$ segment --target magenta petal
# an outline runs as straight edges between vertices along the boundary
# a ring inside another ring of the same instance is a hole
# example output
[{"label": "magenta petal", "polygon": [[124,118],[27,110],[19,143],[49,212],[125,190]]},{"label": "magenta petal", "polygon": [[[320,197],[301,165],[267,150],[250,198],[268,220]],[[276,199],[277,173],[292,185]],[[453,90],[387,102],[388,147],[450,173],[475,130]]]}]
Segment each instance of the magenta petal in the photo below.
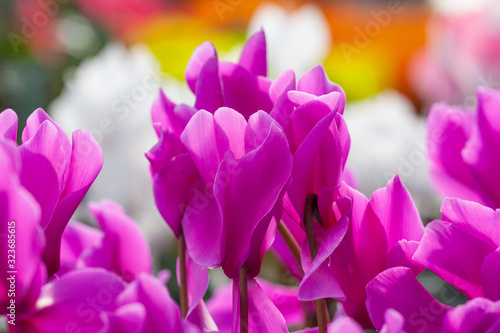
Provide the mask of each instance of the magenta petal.
[{"label": "magenta petal", "polygon": [[[151,112],[153,124],[160,123],[162,131],[166,131],[170,132],[174,134],[178,137],[182,132],[183,128],[174,114],[174,109],[176,105],[171,101],[168,98],[162,90],[160,90],[159,94],[155,100],[152,107]],[[157,132],[158,137],[160,137],[161,132],[159,133]]]},{"label": "magenta petal", "polygon": [[[301,268],[297,262],[289,247],[279,233],[277,233],[271,249],[289,272],[300,281],[303,277],[303,273]],[[286,194],[283,200],[283,207],[282,220],[294,237],[298,244],[302,244],[305,238],[305,234],[299,223],[300,223],[300,218],[296,213]]]},{"label": "magenta petal", "polygon": [[221,226],[218,204],[210,190],[200,180],[197,185],[192,188],[193,193],[190,201],[183,216],[182,225],[188,252],[192,259],[199,265],[205,267],[220,266],[222,261],[220,248]]},{"label": "magenta petal", "polygon": [[[281,332],[288,333],[285,320],[283,316],[275,305],[260,286],[255,279],[249,279],[247,283],[248,289],[248,319],[249,317],[248,328],[248,332],[268,332],[277,333]],[[233,332],[239,332],[240,323],[239,316],[239,298],[238,279],[233,279],[233,300],[237,302],[237,306],[233,308],[233,317],[234,319]]]},{"label": "magenta petal", "polygon": [[[327,329],[327,333],[342,333],[346,332],[351,333],[363,333],[365,332],[361,326],[357,322],[351,318],[347,317],[341,317],[336,319],[331,323],[328,324]],[[304,329],[305,330],[296,331],[296,333],[317,333],[319,328],[315,327],[314,328]]]},{"label": "magenta petal", "polygon": [[17,142],[17,137],[18,119],[17,115],[14,111],[10,109],[6,109],[0,113],[0,136],[8,140],[12,140],[13,142]]},{"label": "magenta petal", "polygon": [[342,150],[342,165],[344,172],[344,181],[349,185],[354,188],[356,187],[350,184],[355,184],[354,179],[352,173],[350,176],[348,170],[345,170],[345,166],[348,156],[350,149],[351,144],[351,140],[347,125],[343,116],[338,112],[336,113],[335,119],[337,127],[339,134],[339,139],[341,144]]},{"label": "magenta petal", "polygon": [[477,201],[481,200],[476,190],[469,166],[463,160],[462,155],[462,151],[470,135],[475,116],[472,112],[458,108],[448,106],[445,104],[437,104],[432,107],[426,120],[428,153],[431,168],[430,172],[431,178],[437,190],[444,196],[453,196],[465,199]]},{"label": "magenta petal", "polygon": [[265,34],[262,28],[260,31],[256,32],[253,36],[249,38],[244,47],[239,61],[239,65],[245,68],[250,72],[255,75],[267,76],[266,42]]},{"label": "magenta petal", "polygon": [[419,332],[440,333],[443,320],[450,307],[440,303],[430,295],[428,291],[423,287],[413,275],[411,269],[402,267],[396,267],[383,271],[366,286],[367,296],[366,306],[371,320],[377,330],[381,330],[385,322],[385,315],[387,310],[392,308],[401,314],[406,320],[404,326],[404,331],[408,333]]},{"label": "magenta petal", "polygon": [[226,135],[215,121],[213,115],[203,110],[196,113],[191,119],[187,125],[181,136],[181,140],[187,149],[203,180],[209,187],[213,186],[215,178],[220,162],[224,157],[225,152],[229,149],[229,141]]},{"label": "magenta petal", "polygon": [[484,296],[491,300],[496,301],[500,301],[500,286],[498,283],[498,278],[500,275],[500,248],[497,248],[496,250],[488,254],[485,258],[481,266],[481,270],[483,289]]},{"label": "magenta petal", "polygon": [[101,314],[106,325],[105,332],[108,333],[139,333],[143,332],[144,323],[146,316],[145,309],[143,305],[139,303],[132,303],[120,307],[113,312],[114,313]]},{"label": "magenta petal", "polygon": [[245,118],[239,113],[229,108],[223,107],[214,112],[214,121],[219,125],[222,130],[226,135],[228,139],[229,144],[229,148],[236,158],[241,158],[245,153],[245,132],[247,125]]},{"label": "magenta petal", "polygon": [[[200,266],[190,258],[188,253],[186,257],[186,271],[187,279],[188,301],[189,308],[188,311],[188,317],[194,309],[199,305],[203,298],[207,290],[209,282],[208,269],[205,267]],[[179,265],[179,258],[177,261],[177,281],[180,286]]]},{"label": "magenta petal", "polygon": [[336,85],[329,81],[328,77],[322,65],[317,65],[308,71],[299,78],[297,85],[297,90],[311,94],[316,96],[320,96],[334,91]]},{"label": "magenta petal", "polygon": [[[125,281],[130,282],[142,273],[152,273],[152,260],[148,242],[134,220],[127,216],[123,208],[117,204],[108,200],[98,203],[89,203],[89,209],[99,223],[104,233],[102,241],[102,246],[96,250],[96,254],[104,252],[101,256],[111,253],[113,256],[109,265],[106,269],[113,271],[124,279]],[[92,262],[87,262],[87,265],[92,266]]]},{"label": "magenta petal", "polygon": [[189,154],[185,153],[177,156],[167,163],[153,178],[153,187],[155,202],[160,213],[174,233],[177,238],[179,237],[182,217],[188,204],[189,200],[188,190],[195,182],[198,177],[198,173],[194,164]]},{"label": "magenta petal", "polygon": [[329,267],[327,259],[337,247],[343,238],[347,230],[348,220],[344,215],[334,226],[325,229],[318,227],[315,231],[315,235],[317,244],[318,252],[315,258],[312,262],[309,250],[309,244],[307,238],[304,241],[301,251],[301,261],[305,274],[299,285],[299,291],[298,296],[300,300],[307,301],[325,298],[332,298],[344,301],[345,296],[343,291]]},{"label": "magenta petal", "polygon": [[[226,62],[221,62],[220,67],[224,96],[224,105],[234,109],[240,113],[247,119],[254,113],[260,110],[271,112],[273,105],[269,96],[269,91],[271,83],[267,78],[257,77],[241,66]],[[211,94],[213,92],[206,92]]]},{"label": "magenta petal", "polygon": [[411,268],[415,276],[416,276],[422,272],[424,268],[413,260],[413,256],[419,246],[420,242],[414,241],[400,240],[397,244],[390,249],[386,259],[386,269],[388,268],[400,266]]},{"label": "magenta petal", "polygon": [[71,157],[71,163],[64,193],[53,214],[50,222],[45,230],[45,234],[47,239],[47,246],[44,255],[44,259],[47,265],[49,275],[58,271],[59,267],[60,243],[62,234],[69,220],[84,197],[93,182],[102,168],[103,162],[103,154],[99,145],[88,131],[79,130],[74,132],[72,139],[73,143]]},{"label": "magenta petal", "polygon": [[197,93],[196,88],[197,81],[201,71],[203,67],[211,57],[217,59],[217,53],[215,48],[212,43],[207,41],[202,44],[196,48],[188,62],[185,72],[185,78],[187,83],[189,87],[193,93]]},{"label": "magenta petal", "polygon": [[461,229],[495,248],[500,246],[500,228],[497,227],[500,225],[500,210],[494,210],[488,207],[483,206],[475,202],[467,201],[454,198],[446,198],[441,205],[442,220],[446,222],[450,222]]},{"label": "magenta petal", "polygon": [[[325,187],[336,188],[336,181],[325,183],[327,179],[323,179],[322,186],[318,184],[322,179],[323,175],[315,174],[315,164],[323,162],[331,162],[341,155],[341,152],[338,140],[331,136],[336,134],[330,131],[330,127],[334,119],[335,113],[330,111],[328,107],[323,102],[312,101],[296,109],[292,116],[293,131],[295,138],[295,144],[299,146],[294,156],[294,164],[292,174],[292,181],[288,190],[288,194],[292,203],[300,216],[303,216],[303,208],[306,197],[309,193],[318,193],[320,187]],[[338,175],[340,170],[336,169],[337,162],[332,165],[326,165],[322,167],[329,169],[329,173],[328,179],[334,178]],[[320,151],[326,152],[329,149],[327,156],[319,156]],[[322,158],[327,160],[321,161]]]},{"label": "magenta petal", "polygon": [[[249,152],[243,158],[236,160],[231,154],[227,153],[219,168],[214,187],[214,191],[222,216],[222,234],[221,251],[223,259],[223,268],[227,276],[232,277],[236,275],[243,264],[248,259],[250,248],[250,240],[256,228],[259,223],[269,224],[277,200],[282,195],[282,191],[290,176],[292,160],[284,134],[277,124],[272,124],[266,139],[259,147]],[[266,196],[261,195],[266,192]]]},{"label": "magenta petal", "polygon": [[374,192],[370,200],[370,204],[382,223],[386,233],[388,249],[390,249],[397,244],[399,240],[419,241],[423,235],[424,227],[416,207],[408,191],[401,182],[399,176],[396,176],[388,182],[387,186]]},{"label": "magenta petal", "polygon": [[31,138],[19,147],[22,164],[20,175],[20,179],[23,186],[28,189],[38,202],[42,210],[42,215],[40,223],[42,228],[46,228],[53,215],[53,211],[57,204],[65,185],[64,181],[70,156],[66,154],[59,140],[59,134],[55,126],[50,121],[44,121],[38,128]]},{"label": "magenta petal", "polygon": [[301,76],[297,83],[297,90],[318,96],[328,94],[334,91],[340,94],[340,106],[338,110],[339,114],[343,114],[345,104],[346,100],[345,94],[342,88],[336,84],[331,82],[328,77],[322,65],[317,65],[311,69]]},{"label": "magenta petal", "polygon": [[112,273],[99,268],[87,268],[70,272],[59,279],[45,285],[36,305],[36,312],[26,318],[31,326],[41,332],[63,332],[69,327],[77,327],[86,332],[99,332],[105,325],[99,313],[114,310],[114,300],[123,291],[125,284],[119,277]]},{"label": "magenta petal", "polygon": [[462,333],[485,332],[492,333],[497,332],[500,327],[500,302],[495,302],[482,298],[475,298],[462,305],[457,306],[456,308],[449,311],[446,316],[443,323],[443,332],[456,333]]},{"label": "magenta petal", "polygon": [[60,276],[64,273],[75,268],[80,257],[84,252],[84,251],[98,246],[102,242],[103,232],[98,229],[76,221],[70,221],[64,231],[61,240],[61,268],[56,275]]},{"label": "magenta petal", "polygon": [[487,254],[497,249],[456,227],[454,224],[439,221],[434,221],[427,225],[419,247],[414,256],[414,260],[423,266],[429,269],[451,284],[463,293],[466,297],[470,298],[483,296],[481,274],[481,264]]},{"label": "magenta petal", "polygon": [[287,326],[299,326],[304,323],[305,319],[304,306],[303,302],[299,301],[297,297],[298,290],[294,287],[291,287],[274,284],[261,279],[257,279],[258,283],[264,292],[274,304],[285,319]]},{"label": "magenta petal", "polygon": [[46,121],[50,122],[57,130],[58,135],[60,143],[68,159],[71,154],[71,143],[68,138],[65,132],[57,123],[52,120],[49,116],[43,109],[39,108],[32,113],[27,119],[26,126],[23,131],[22,136],[22,142],[24,143],[33,137],[37,131],[40,126]]},{"label": "magenta petal", "polygon": [[478,102],[478,108],[477,119],[478,125],[473,132],[462,154],[465,161],[471,168],[475,182],[479,189],[481,196],[488,205],[495,208],[500,207],[500,179],[496,176],[500,167],[500,126],[498,126],[498,111],[500,107],[500,92],[485,88],[481,88],[477,90]]},{"label": "magenta petal", "polygon": [[219,108],[227,104],[225,101],[221,84],[221,80],[219,70],[219,63],[216,55],[207,59],[200,72],[196,84],[196,95],[195,108],[199,110],[203,109],[212,113]]},{"label": "magenta petal", "polygon": [[[223,330],[219,330],[217,326],[211,316],[211,315],[202,299],[195,308],[188,315],[184,324],[184,332],[214,333],[219,332],[224,332]],[[190,328],[186,328],[187,325]]]},{"label": "magenta petal", "polygon": [[274,104],[273,109],[269,115],[278,122],[284,131],[289,143],[291,153],[294,154],[297,147],[295,146],[291,124],[291,115],[294,109],[294,105],[288,98],[288,91],[295,89],[296,84],[295,79],[295,74],[292,70],[288,70],[275,79],[270,88],[270,96]]},{"label": "magenta petal", "polygon": [[385,323],[380,332],[381,333],[399,333],[403,332],[403,327],[405,322],[405,318],[397,311],[391,308],[386,310],[384,317],[385,321]]},{"label": "magenta petal", "polygon": [[315,100],[322,102],[329,106],[330,110],[335,111],[338,109],[339,103],[341,100],[340,92],[334,91],[324,95],[318,96],[304,92],[296,90],[288,91],[288,97],[291,102],[298,106],[305,104],[310,101]]},{"label": "magenta petal", "polygon": [[131,282],[119,296],[116,301],[116,305],[119,306],[138,302],[144,306],[146,314],[144,332],[157,332],[159,327],[166,332],[179,333],[183,332],[182,327],[182,322],[178,306],[172,298],[166,288],[160,281],[153,277],[143,273],[135,281]]}]

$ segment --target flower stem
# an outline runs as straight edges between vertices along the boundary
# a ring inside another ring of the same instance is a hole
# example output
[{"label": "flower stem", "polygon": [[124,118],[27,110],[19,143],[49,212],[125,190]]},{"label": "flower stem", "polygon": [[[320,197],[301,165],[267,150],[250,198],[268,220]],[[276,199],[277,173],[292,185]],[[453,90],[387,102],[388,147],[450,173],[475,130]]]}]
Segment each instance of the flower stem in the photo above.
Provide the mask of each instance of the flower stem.
[{"label": "flower stem", "polygon": [[288,228],[283,221],[282,219],[278,225],[278,230],[280,234],[289,248],[298,264],[301,268],[300,247]]},{"label": "flower stem", "polygon": [[247,266],[246,261],[239,271],[239,282],[238,287],[239,285],[240,303],[240,333],[248,333],[248,296],[247,273]]},{"label": "flower stem", "polygon": [[[307,196],[305,204],[304,217],[304,223],[306,228],[306,232],[311,256],[311,262],[314,261],[318,251],[314,231],[313,221],[313,217],[315,217],[321,225],[321,221],[317,210],[317,194],[312,193]],[[320,299],[314,301],[316,312],[317,319],[318,323],[318,333],[327,333],[327,311],[325,299]]]},{"label": "flower stem", "polygon": [[182,318],[186,318],[188,310],[188,304],[187,281],[186,258],[186,246],[185,239],[181,228],[179,239],[178,237],[178,246],[179,264],[180,286],[180,302]]}]

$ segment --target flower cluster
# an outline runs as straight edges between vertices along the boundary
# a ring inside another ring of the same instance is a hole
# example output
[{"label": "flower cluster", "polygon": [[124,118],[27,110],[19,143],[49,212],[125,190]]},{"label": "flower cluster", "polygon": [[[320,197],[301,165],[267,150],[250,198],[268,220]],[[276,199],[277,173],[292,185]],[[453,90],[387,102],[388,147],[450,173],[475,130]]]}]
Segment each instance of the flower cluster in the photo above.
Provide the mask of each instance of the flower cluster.
[{"label": "flower cluster", "polygon": [[[104,164],[102,150],[88,131],[74,131],[71,142],[61,128],[40,108],[30,116],[22,134],[22,144],[17,146],[17,115],[9,109],[0,114],[0,213],[3,238],[1,243],[0,302],[11,332],[288,332],[292,327],[307,332],[364,332],[364,328],[387,332],[493,332],[500,329],[500,211],[500,196],[495,172],[500,167],[496,149],[500,149],[500,92],[479,89],[479,105],[476,113],[440,104],[434,107],[428,119],[429,151],[435,184],[443,193],[457,197],[443,200],[442,218],[424,226],[410,194],[397,175],[368,199],[355,189],[354,177],[345,166],[350,147],[350,136],[343,115],[346,99],[343,90],[328,79],[322,66],[314,67],[297,79],[293,71],[285,71],[273,81],[267,77],[266,42],[262,30],[248,40],[237,63],[219,61],[215,47],[207,41],[196,49],[186,68],[186,82],[195,95],[195,105],[175,104],[161,91],[152,108],[152,120],[159,142],[147,152],[156,206],[178,240],[177,279],[180,291],[180,304],[174,301],[165,286],[171,272],[161,271],[153,276],[153,262],[148,243],[135,223],[118,204],[108,200],[87,205],[100,228],[69,220]],[[434,299],[415,277],[427,268],[471,299],[455,309]],[[279,286],[258,278],[265,253],[272,252],[296,282],[296,287]],[[209,270],[220,268],[232,282],[216,290],[207,302],[203,301],[209,284]]]}]

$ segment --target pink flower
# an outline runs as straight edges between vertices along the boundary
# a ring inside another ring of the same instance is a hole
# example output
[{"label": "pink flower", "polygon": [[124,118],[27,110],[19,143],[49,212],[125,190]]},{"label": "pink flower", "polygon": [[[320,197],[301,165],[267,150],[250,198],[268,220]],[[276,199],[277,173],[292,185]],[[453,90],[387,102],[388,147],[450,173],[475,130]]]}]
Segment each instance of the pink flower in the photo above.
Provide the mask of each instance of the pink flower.
[{"label": "pink flower", "polygon": [[126,215],[123,208],[110,200],[106,200],[101,203],[89,203],[89,209],[100,225],[102,230],[91,227],[75,221],[70,222],[63,233],[61,245],[61,262],[63,270],[58,272],[58,277],[70,270],[85,267],[101,267],[118,275],[127,282],[134,280],[142,273],[152,274],[152,260],[149,245],[135,222]]},{"label": "pink flower", "polygon": [[500,208],[500,180],[497,176],[500,165],[500,128],[497,123],[500,118],[500,92],[480,87],[477,92],[478,100],[478,107],[475,113],[461,108],[438,104],[433,106],[429,114],[427,121],[429,152],[429,158],[431,162],[431,178],[436,188],[442,195],[456,197],[468,200],[472,200],[494,208]]},{"label": "pink flower", "polygon": [[493,331],[500,326],[500,290],[497,277],[500,272],[500,234],[498,228],[500,221],[500,212],[473,202],[453,198],[444,200],[441,210],[443,215],[441,220],[434,221],[427,225],[419,246],[413,257],[415,262],[432,271],[455,287],[471,300],[455,309],[440,303],[430,295],[414,276],[410,268],[396,267],[387,270],[380,274],[367,285],[367,306],[372,322],[378,330],[381,326],[383,313],[391,307],[401,313],[406,319],[404,326],[405,332],[456,332]]},{"label": "pink flower", "polygon": [[246,261],[250,277],[258,275],[262,258],[274,239],[274,228],[268,228],[274,215],[281,213],[278,208],[290,176],[292,160],[284,133],[276,122],[268,115],[262,111],[250,116],[248,122],[237,112],[228,108],[221,108],[213,115],[206,111],[200,111],[193,116],[180,137],[201,176],[191,190],[193,194],[184,214],[182,223],[185,234],[187,247],[192,258],[202,266],[222,266],[227,276],[234,277]]},{"label": "pink flower", "polygon": [[[62,129],[41,109],[37,109],[28,119],[22,134],[22,144],[17,148],[20,156],[20,163],[19,176],[22,186],[28,190],[39,203],[41,210],[41,216],[40,225],[44,230],[47,243],[43,257],[46,264],[49,276],[59,271],[59,257],[61,236],[66,225],[101,169],[103,162],[103,156],[100,147],[89,132],[81,130],[73,132],[72,143]],[[0,113],[0,137],[15,142],[17,135],[17,116],[11,109]]]},{"label": "pink flower", "polygon": [[411,259],[423,234],[424,228],[412,198],[397,176],[389,182],[385,188],[375,191],[369,201],[360,193],[346,186],[341,186],[340,193],[352,199],[352,212],[349,219],[350,223],[345,236],[330,258],[330,264],[332,271],[345,294],[346,300],[342,303],[345,313],[367,328],[372,326],[365,306],[366,296],[366,286],[376,275],[388,268],[398,266],[409,267],[409,271],[416,275],[421,271],[421,267]]}]

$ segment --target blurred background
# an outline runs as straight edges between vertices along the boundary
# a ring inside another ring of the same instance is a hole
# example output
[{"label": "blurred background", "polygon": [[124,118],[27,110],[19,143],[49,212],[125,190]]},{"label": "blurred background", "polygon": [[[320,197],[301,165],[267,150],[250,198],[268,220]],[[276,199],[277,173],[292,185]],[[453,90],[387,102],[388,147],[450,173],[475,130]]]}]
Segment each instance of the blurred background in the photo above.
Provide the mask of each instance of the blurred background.
[{"label": "blurred background", "polygon": [[[442,101],[475,108],[475,87],[482,85],[500,89],[500,4],[498,0],[369,0],[345,1],[134,0],[0,0],[0,109],[13,108],[20,117],[20,127],[24,126],[26,117],[38,107],[44,108],[69,133],[78,128],[89,129],[104,149],[105,162],[103,170],[86,198],[87,202],[110,198],[124,205],[127,211],[142,227],[151,244],[159,267],[175,268],[175,241],[154,207],[147,162],[143,154],[157,142],[150,122],[150,108],[161,87],[174,102],[192,103],[194,99],[183,80],[185,67],[195,47],[207,40],[213,41],[222,59],[236,60],[247,37],[262,27],[266,33],[268,49],[269,75],[274,78],[290,67],[299,75],[318,63],[323,64],[331,80],[343,86],[347,97],[345,116],[351,134],[352,144],[348,164],[357,179],[359,189],[368,197],[376,188],[383,187],[392,176],[399,174],[415,200],[425,223],[439,217],[440,200],[429,183],[425,153],[425,116],[431,104]],[[269,268],[269,278],[279,280],[285,274],[277,268]],[[85,207],[77,213],[76,219],[91,221]],[[443,287],[435,281],[428,287],[442,293]]]}]

